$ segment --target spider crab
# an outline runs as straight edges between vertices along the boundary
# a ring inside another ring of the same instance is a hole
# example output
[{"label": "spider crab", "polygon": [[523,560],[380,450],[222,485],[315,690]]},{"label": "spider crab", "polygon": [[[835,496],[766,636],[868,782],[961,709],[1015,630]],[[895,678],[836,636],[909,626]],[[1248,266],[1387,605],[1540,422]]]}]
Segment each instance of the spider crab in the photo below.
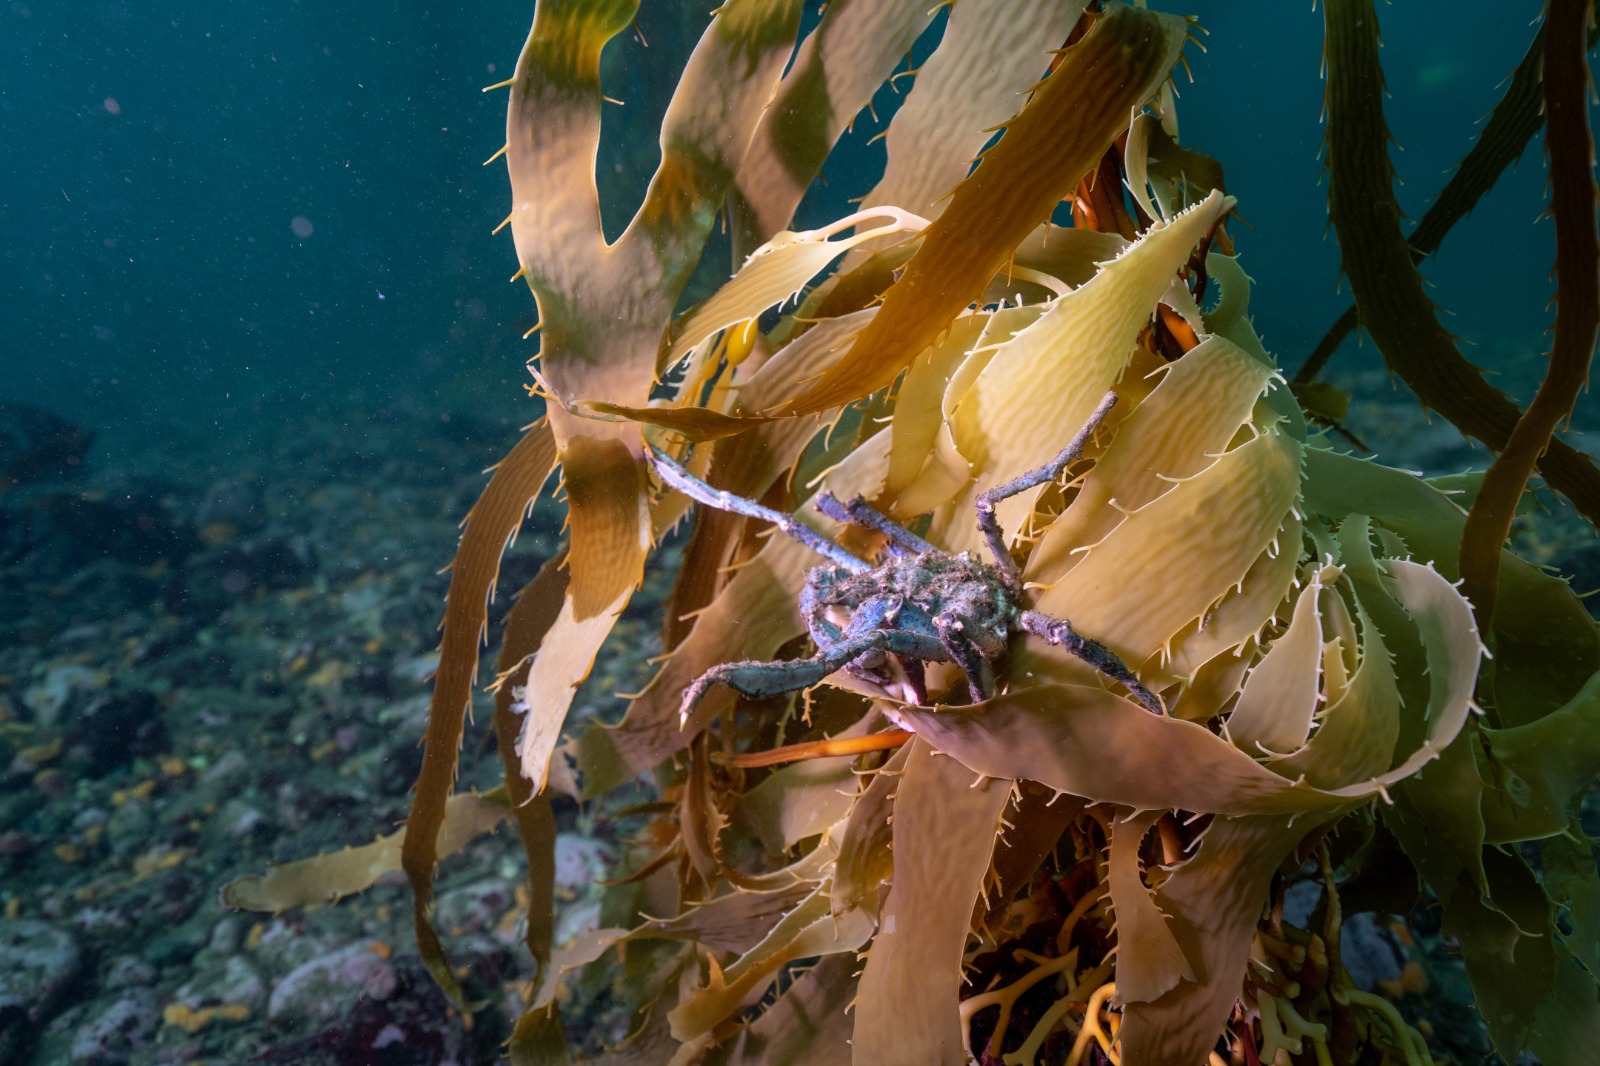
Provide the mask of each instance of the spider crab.
[{"label": "spider crab", "polygon": [[925,662],[955,663],[964,673],[972,702],[982,702],[995,692],[994,665],[1005,656],[1012,634],[1028,632],[1068,651],[1128,691],[1146,710],[1163,715],[1163,704],[1118,656],[1104,645],[1078,633],[1069,622],[1025,607],[1020,569],[1006,547],[995,513],[999,501],[1061,477],[1117,401],[1109,392],[1070,443],[1049,463],[978,495],[977,524],[995,562],[940,550],[857,497],[843,503],[826,490],[818,494],[814,506],[827,517],[887,534],[887,557],[879,563],[862,559],[788,515],[708,485],[652,446],[649,460],[664,483],[704,505],[767,521],[829,561],[809,571],[798,604],[818,652],[811,657],[787,661],[734,661],[713,666],[685,688],[680,713],[684,721],[713,684],[723,684],[751,698],[770,697],[811,687],[841,669],[911,703],[926,704]]}]

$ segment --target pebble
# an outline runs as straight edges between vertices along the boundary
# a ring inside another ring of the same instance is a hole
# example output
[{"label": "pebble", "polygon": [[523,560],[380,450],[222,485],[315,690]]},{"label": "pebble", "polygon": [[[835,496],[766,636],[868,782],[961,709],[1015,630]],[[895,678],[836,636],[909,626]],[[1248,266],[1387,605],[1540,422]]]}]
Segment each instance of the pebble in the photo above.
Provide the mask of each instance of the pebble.
[{"label": "pebble", "polygon": [[78,1066],[123,1066],[137,1061],[139,1054],[150,1046],[158,1027],[160,1012],[153,992],[145,987],[129,990],[100,1009],[91,1011],[87,1019],[73,1027],[68,1061]]},{"label": "pebble", "polygon": [[398,986],[398,977],[392,964],[368,944],[353,944],[313,959],[290,972],[273,988],[268,1005],[268,1017],[280,1024],[319,1024],[345,1016],[362,996],[381,1001],[392,996]]},{"label": "pebble", "polygon": [[10,1062],[17,1058],[42,1025],[60,1005],[63,996],[79,973],[82,961],[79,946],[69,933],[48,923],[26,918],[0,922],[0,1062]]}]

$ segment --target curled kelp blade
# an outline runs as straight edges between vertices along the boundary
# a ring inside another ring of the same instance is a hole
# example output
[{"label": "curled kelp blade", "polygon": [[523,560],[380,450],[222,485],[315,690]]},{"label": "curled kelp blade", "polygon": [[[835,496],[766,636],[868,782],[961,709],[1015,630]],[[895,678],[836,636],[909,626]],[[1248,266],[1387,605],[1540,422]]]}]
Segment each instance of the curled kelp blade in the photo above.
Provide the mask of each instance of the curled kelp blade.
[{"label": "curled kelp blade", "polygon": [[821,411],[853,400],[888,385],[961,314],[1008,261],[1017,244],[1048,217],[1126,124],[1129,112],[1147,101],[1171,70],[1187,32],[1183,20],[1117,4],[1104,11],[1083,39],[1062,53],[1061,60],[972,173],[953,192],[946,208],[925,232],[922,243],[884,299],[879,315],[852,347],[850,354],[798,397],[781,405],[774,413],[797,414]]},{"label": "curled kelp blade", "polygon": [[[1431,568],[1404,560],[1389,560],[1386,581],[1394,598],[1406,609],[1427,657],[1429,685],[1426,705],[1405,709],[1426,723],[1420,744],[1375,775],[1330,781],[1321,788],[1274,771],[1273,767],[1202,727],[1176,718],[1156,717],[1098,687],[1059,684],[1019,685],[975,708],[925,708],[894,704],[891,717],[974,771],[988,776],[1033,780],[1063,792],[1138,809],[1172,809],[1232,815],[1283,814],[1324,809],[1375,795],[1437,757],[1460,731],[1471,708],[1472,687],[1482,650],[1466,603],[1449,583]],[[1380,645],[1369,650],[1381,667]],[[1387,699],[1380,710],[1394,710]]]},{"label": "curled kelp blade", "polygon": [[995,129],[1017,114],[1017,99],[1045,75],[1052,55],[1067,39],[1088,5],[1084,0],[1053,2],[1033,0],[967,0],[952,6],[938,47],[919,67],[906,98],[884,135],[886,158],[884,175],[863,201],[863,207],[897,203],[921,214],[934,214],[941,200],[967,176],[971,161],[979,155]]},{"label": "curled kelp blade", "polygon": [[966,1061],[958,1004],[962,975],[961,965],[975,904],[988,872],[1002,813],[1011,796],[1012,782],[1007,779],[976,780],[968,769],[919,740],[914,741],[894,798],[894,879],[868,954],[856,997],[852,1062],[864,1065],[901,1061],[956,1066]]},{"label": "curled kelp blade", "polygon": [[[1171,222],[1158,225],[1116,259],[1104,265],[1091,281],[1052,302],[1040,317],[993,352],[952,413],[951,430],[956,447],[974,470],[974,491],[986,490],[1047,462],[1084,423],[1127,364],[1139,334],[1171,282],[1205,233],[1233,206],[1231,200],[1218,193]],[[1021,494],[1001,503],[997,511],[1002,527],[1015,532],[1019,516],[1032,507],[1034,494]]]},{"label": "curled kelp blade", "polygon": [[[730,209],[738,249],[758,246],[786,227],[837,141],[909,52],[936,13],[923,0],[881,0],[871,3],[827,4],[815,29],[802,41],[772,101],[762,117],[735,180]],[[879,200],[864,204],[867,208],[898,201]],[[970,160],[976,148],[959,156]]]},{"label": "curled kelp blade", "polygon": [[[1566,581],[1508,553],[1504,552],[1499,569],[1499,595],[1495,623],[1495,660],[1490,682],[1499,724],[1505,727],[1532,722],[1565,704],[1600,667],[1600,630]],[[1466,511],[1447,494],[1412,474],[1316,446],[1306,449],[1306,506],[1312,512],[1329,515],[1366,514],[1379,526],[1402,539],[1410,556],[1427,561],[1453,580]]]},{"label": "curled kelp blade", "polygon": [[1122,1002],[1145,1002],[1158,998],[1182,981],[1197,982],[1197,972],[1142,877],[1140,845],[1162,811],[1126,812],[1113,823],[1107,861],[1107,879],[1115,916],[1119,958],[1129,961],[1117,968],[1117,995]]},{"label": "curled kelp blade", "polygon": [[[896,207],[882,206],[848,215],[820,228],[801,232],[781,231],[752,253],[735,276],[690,316],[666,353],[662,369],[674,365],[718,331],[756,319],[760,314],[797,296],[807,283],[839,255],[869,240],[899,234],[915,234],[927,226],[927,220]],[[849,236],[833,239],[850,227],[856,231]]]},{"label": "curled kelp blade", "polygon": [[1129,999],[1125,1004],[1119,1038],[1124,1063],[1185,1063],[1206,1061],[1240,993],[1253,936],[1267,899],[1271,877],[1298,843],[1343,810],[1334,807],[1292,821],[1277,817],[1216,818],[1200,839],[1196,854],[1173,869],[1154,895],[1152,904],[1180,934],[1186,960],[1205,979],[1172,981],[1170,965],[1163,969],[1161,955],[1118,952],[1118,991],[1122,992],[1125,969],[1140,990],[1167,987],[1152,999]]},{"label": "curled kelp blade", "polygon": [[1224,723],[1229,740],[1246,753],[1285,754],[1299,750],[1309,736],[1321,689],[1321,665],[1324,649],[1321,604],[1327,581],[1336,581],[1340,575],[1334,567],[1311,574],[1298,595],[1287,630],[1276,638],[1242,683],[1237,702]]}]

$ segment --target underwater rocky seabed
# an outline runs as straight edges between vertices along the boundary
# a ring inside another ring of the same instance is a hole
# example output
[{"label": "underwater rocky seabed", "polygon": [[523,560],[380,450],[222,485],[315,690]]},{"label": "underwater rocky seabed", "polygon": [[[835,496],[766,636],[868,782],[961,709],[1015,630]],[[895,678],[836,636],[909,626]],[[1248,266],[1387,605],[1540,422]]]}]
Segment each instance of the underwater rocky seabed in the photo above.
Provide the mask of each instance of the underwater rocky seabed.
[{"label": "underwater rocky seabed", "polygon": [[[398,878],[338,907],[274,918],[233,913],[218,903],[219,886],[247,872],[369,837],[404,818],[418,764],[445,579],[438,570],[454,549],[458,520],[481,486],[468,472],[487,466],[515,425],[358,412],[253,432],[259,461],[218,480],[203,450],[89,451],[19,484],[0,499],[0,967],[0,1063],[423,1063],[492,1061],[505,1027],[491,1008],[467,1034],[415,959],[407,890]],[[440,911],[485,990],[510,994],[526,963],[512,941],[518,856],[495,836],[449,865]],[[584,717],[620,709],[605,693],[641,685],[665,580],[652,577],[579,700]],[[561,875],[569,922],[586,921],[581,907],[619,831],[604,810],[562,809]],[[535,513],[507,562],[510,581],[527,580],[557,540],[559,514]],[[492,785],[496,768],[470,747],[464,785]],[[19,432],[7,436],[0,467],[27,448]]]},{"label": "underwater rocky seabed", "polygon": [[[77,463],[43,464],[0,501],[0,949],[0,1062],[24,1064],[428,1063],[492,1061],[516,1013],[517,984],[529,970],[517,933],[522,858],[508,827],[475,842],[441,868],[438,919],[485,1010],[466,1031],[420,965],[411,935],[408,892],[398,874],[334,907],[272,917],[231,912],[218,902],[219,886],[247,872],[356,841],[404,818],[420,755],[440,606],[459,519],[482,485],[466,472],[485,467],[515,430],[468,415],[352,412],[253,431],[258,462],[218,480],[200,449],[105,452],[90,444]],[[1431,1030],[1435,1054],[1475,1064],[1486,1050],[1463,971],[1425,910],[1400,923],[1349,922],[1343,959],[1360,985],[1393,995],[1408,1018]],[[1428,423],[1407,393],[1392,389],[1369,348],[1344,352],[1332,380],[1356,394],[1349,428],[1390,462],[1445,474],[1482,461],[1446,422]],[[607,875],[613,843],[639,827],[620,813],[627,793],[585,807],[557,802],[559,929],[568,933],[598,920],[597,881]],[[574,704],[577,722],[621,713],[612,692],[637,690],[646,678],[669,570],[653,569]],[[1580,588],[1600,587],[1600,549],[1587,525],[1563,510],[1523,518],[1518,546],[1535,561],[1562,563]],[[507,559],[501,589],[521,585],[558,541],[559,512],[543,503]],[[582,1044],[619,1039],[630,1019],[601,1000],[571,1019]],[[486,728],[469,733],[462,785],[491,788],[500,773]],[[1600,802],[1591,794],[1584,829],[1600,833]],[[1600,431],[1592,407],[1579,413],[1579,430]],[[0,458],[16,460],[18,433]]]}]

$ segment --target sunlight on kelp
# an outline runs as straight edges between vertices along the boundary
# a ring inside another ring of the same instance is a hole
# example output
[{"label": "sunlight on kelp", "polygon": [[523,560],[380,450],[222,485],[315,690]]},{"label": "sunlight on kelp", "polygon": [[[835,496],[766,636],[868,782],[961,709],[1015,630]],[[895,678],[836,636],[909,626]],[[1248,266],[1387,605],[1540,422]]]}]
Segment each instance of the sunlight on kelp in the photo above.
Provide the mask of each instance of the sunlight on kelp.
[{"label": "sunlight on kelp", "polygon": [[[606,243],[593,175],[600,130],[599,52],[632,19],[634,3],[542,0],[510,87],[507,145],[519,270],[539,302],[538,389],[549,411],[499,467],[467,520],[452,580],[423,771],[405,838],[287,866],[232,886],[230,902],[265,909],[306,905],[359,889],[403,854],[424,960],[460,1008],[467,1008],[428,915],[434,867],[461,839],[508,816],[500,798],[449,797],[500,552],[557,465],[569,509],[568,546],[523,590],[506,624],[494,725],[529,872],[526,944],[539,967],[510,1047],[511,1060],[706,1063],[1192,1063],[1430,1061],[1425,1039],[1385,999],[1354,989],[1340,964],[1341,889],[1379,861],[1412,866],[1460,942],[1486,1024],[1505,1057],[1531,1046],[1548,1064],[1585,1062],[1581,1034],[1600,1028],[1600,879],[1574,813],[1600,768],[1600,633],[1566,584],[1502,551],[1504,524],[1481,535],[1445,487],[1337,452],[1307,418],[1249,323],[1250,286],[1226,231],[1234,206],[1215,162],[1179,144],[1168,80],[1190,32],[1184,19],[1117,4],[958,0],[885,134],[889,162],[858,213],[796,232],[792,215],[841,133],[931,23],[925,3],[831,3],[797,49],[799,0],[729,0],[712,19],[666,111],[660,168],[622,237]],[[710,486],[795,518],[865,559],[887,549],[881,530],[836,524],[810,506],[819,492],[863,500],[948,553],[986,551],[975,505],[986,492],[1050,461],[1111,391],[1120,401],[1062,477],[1008,497],[996,509],[1032,608],[1065,620],[1127,664],[1167,710],[1155,716],[1080,657],[1034,636],[1012,636],[997,695],[973,705],[955,663],[885,652],[797,696],[753,700],[717,684],[679,721],[685,687],[722,663],[803,658],[817,624],[796,605],[817,553],[758,519],[689,503],[649,471],[647,446],[672,455]],[[1330,200],[1364,324],[1423,401],[1479,437],[1511,425],[1474,370],[1410,371],[1390,345],[1440,341],[1422,290],[1371,279],[1415,275],[1392,205],[1377,97],[1352,101],[1349,85],[1375,71],[1371,5],[1329,3]],[[620,923],[553,944],[550,791],[590,800],[639,780],[655,789],[654,819],[631,846],[605,908]],[[688,520],[688,547],[662,622],[665,659],[619,723],[563,733],[572,697],[663,535]],[[1544,85],[1569,108],[1550,122],[1558,217],[1588,229],[1589,243],[1561,241],[1558,355],[1568,378],[1593,346],[1592,303],[1568,292],[1593,280],[1593,174],[1575,167],[1571,53]],[[621,1049],[569,1048],[561,1018],[583,1018],[579,987],[628,1003],[638,1029]],[[742,256],[731,281],[680,314],[680,294],[724,208]],[[1496,597],[1492,616],[1458,590],[1464,539]],[[1590,459],[1568,449],[1549,479],[1584,506]],[[927,676],[924,705],[871,679],[886,661]],[[1304,929],[1284,920],[1288,884],[1309,882],[1321,895]],[[1586,4],[1556,4],[1569,42]],[[1548,444],[1554,420],[1520,431]],[[1509,479],[1514,507],[1528,463]]]}]

